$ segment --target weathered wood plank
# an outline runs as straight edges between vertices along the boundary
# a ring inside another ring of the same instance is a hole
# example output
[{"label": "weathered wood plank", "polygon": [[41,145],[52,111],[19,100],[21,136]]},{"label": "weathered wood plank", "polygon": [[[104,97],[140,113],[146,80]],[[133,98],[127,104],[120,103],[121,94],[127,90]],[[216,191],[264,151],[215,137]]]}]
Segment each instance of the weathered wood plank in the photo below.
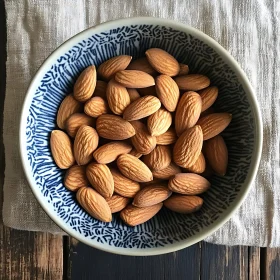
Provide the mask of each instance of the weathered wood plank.
[{"label": "weathered wood plank", "polygon": [[249,247],[248,250],[249,269],[249,280],[259,280],[260,278],[260,248],[256,247]]},{"label": "weathered wood plank", "polygon": [[261,249],[264,250],[264,256],[265,256],[264,260],[265,264],[263,267],[264,271],[262,271],[261,275],[262,275],[261,279],[278,280],[280,279],[280,248],[269,248],[265,249]]}]

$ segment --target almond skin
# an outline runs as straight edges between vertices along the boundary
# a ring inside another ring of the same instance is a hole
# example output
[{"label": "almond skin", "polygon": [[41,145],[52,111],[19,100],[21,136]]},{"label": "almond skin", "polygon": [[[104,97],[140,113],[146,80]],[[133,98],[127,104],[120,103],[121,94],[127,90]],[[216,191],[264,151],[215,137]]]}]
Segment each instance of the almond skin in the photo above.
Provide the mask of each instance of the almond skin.
[{"label": "almond skin", "polygon": [[99,135],[100,136],[107,139],[114,140],[122,140],[127,139],[135,135],[135,131],[132,125],[127,121],[118,116],[113,115],[109,114],[105,114],[98,117],[96,124],[96,128]]},{"label": "almond skin", "polygon": [[189,173],[178,173],[173,177],[169,180],[168,187],[171,191],[182,194],[189,195],[195,195],[200,194],[208,190],[210,186],[211,185],[209,181],[203,177],[197,174]]},{"label": "almond skin", "polygon": [[140,153],[134,148],[129,152],[129,154],[134,156],[138,158],[142,157],[144,155]]},{"label": "almond skin", "polygon": [[114,191],[121,196],[131,198],[135,196],[136,194],[140,189],[140,185],[139,183],[128,178],[121,174],[117,169],[112,168],[110,169],[114,180]]},{"label": "almond skin", "polygon": [[163,205],[163,203],[159,203],[159,204],[147,207],[141,208],[131,205],[129,205],[124,209],[121,211],[120,216],[121,218],[127,225],[132,226],[136,226],[145,222],[149,220],[159,212]]},{"label": "almond skin", "polygon": [[180,69],[180,70],[177,76],[187,75],[189,73],[189,69],[188,65],[181,63],[179,63]]},{"label": "almond skin", "polygon": [[58,130],[53,130],[51,134],[50,143],[52,155],[54,160],[58,167],[62,169],[66,169],[72,166],[75,162],[75,161],[72,149],[72,145],[70,140],[67,134],[62,131]]},{"label": "almond skin", "polygon": [[122,85],[127,88],[142,88],[149,87],[155,85],[155,83],[154,78],[150,75],[144,72],[136,70],[124,70],[116,73],[115,78],[116,81]]},{"label": "almond skin", "polygon": [[128,153],[132,150],[132,146],[125,142],[121,141],[113,141],[99,147],[93,154],[94,159],[99,163],[106,164],[110,163],[117,159],[119,155]]},{"label": "almond skin", "polygon": [[129,121],[138,120],[146,117],[151,115],[157,111],[161,106],[161,102],[160,101],[157,97],[151,96],[145,96],[136,100],[129,105],[125,110],[123,116],[124,119]]},{"label": "almond skin", "polygon": [[153,176],[151,171],[150,170],[142,161],[135,157],[131,155],[127,154],[123,155],[121,155],[117,160],[117,165],[122,174],[130,179],[135,181],[138,182],[147,182],[153,180]]},{"label": "almond skin", "polygon": [[127,91],[129,95],[130,99],[130,103],[131,103],[140,98],[141,97],[137,90],[135,89],[127,89]]},{"label": "almond skin", "polygon": [[201,112],[202,103],[200,95],[195,92],[191,91],[183,94],[178,104],[175,117],[175,128],[177,135],[181,135],[185,130],[194,126],[197,122],[200,116]]},{"label": "almond skin", "polygon": [[98,193],[94,190],[90,188],[83,187],[78,190],[76,197],[79,203],[85,211],[86,211],[93,217],[99,220],[104,222],[108,222],[112,221],[112,216],[110,208],[108,204],[104,198]]},{"label": "almond skin", "polygon": [[106,100],[106,96],[107,84],[106,82],[99,80],[97,80],[96,85],[94,92],[94,96],[97,96],[103,98],[105,100]]},{"label": "almond skin", "polygon": [[180,92],[178,87],[176,83],[170,76],[165,75],[161,75],[156,78],[156,83],[155,87],[156,89],[156,93],[161,102],[164,106],[169,112],[174,112],[177,106],[179,100]]},{"label": "almond skin", "polygon": [[213,105],[216,100],[218,96],[218,88],[214,86],[213,87],[209,87],[203,90],[199,91],[200,96],[202,101],[202,106],[201,111],[203,112]]},{"label": "almond skin", "polygon": [[177,136],[175,130],[173,128],[169,128],[166,132],[156,137],[157,145],[169,145],[175,143],[177,139]]},{"label": "almond skin", "polygon": [[178,86],[180,90],[195,91],[201,90],[208,87],[210,84],[210,82],[209,78],[203,75],[197,74],[188,74],[190,75],[186,75],[175,77],[174,79]]},{"label": "almond skin", "polygon": [[143,188],[138,192],[134,198],[133,203],[131,203],[135,206],[140,207],[147,207],[158,204],[159,203],[169,198],[172,193],[166,186],[162,185],[151,185]]},{"label": "almond skin", "polygon": [[169,166],[161,170],[151,172],[155,178],[166,180],[170,179],[173,176],[178,173],[182,173],[181,168],[172,162],[171,162]]},{"label": "almond skin", "polygon": [[172,123],[172,116],[170,112],[162,108],[161,108],[153,114],[149,116],[147,122],[147,126],[149,131],[152,136],[158,136],[166,132],[170,127]]},{"label": "almond skin", "polygon": [[108,105],[106,101],[102,98],[98,96],[94,96],[94,97],[90,99],[85,103],[84,110],[85,114],[86,114],[89,116],[96,118],[103,114],[109,113],[108,112]]},{"label": "almond skin", "polygon": [[111,110],[114,114],[118,115],[122,115],[125,109],[130,103],[130,97],[126,88],[112,79],[108,84],[106,94],[108,103]]},{"label": "almond skin", "polygon": [[146,57],[143,57],[132,61],[131,62],[127,68],[127,70],[136,70],[144,72],[153,76],[157,74],[156,70],[151,66]]},{"label": "almond skin", "polygon": [[206,167],[206,163],[205,158],[202,152],[201,152],[197,160],[194,165],[188,168],[189,171],[195,173],[203,173],[205,171]]},{"label": "almond skin", "polygon": [[114,191],[114,180],[109,168],[105,165],[96,163],[92,163],[87,166],[86,173],[87,177],[93,188],[105,198],[107,198],[111,197]]},{"label": "almond skin", "polygon": [[130,62],[132,58],[131,56],[125,55],[118,55],[120,56],[116,56],[102,63],[98,68],[97,72],[103,79],[108,80],[109,80],[119,71],[126,69]]},{"label": "almond skin", "polygon": [[67,95],[64,99],[60,105],[57,115],[57,124],[60,129],[65,129],[67,120],[71,115],[75,113],[82,112],[82,104],[75,99],[74,99],[73,95]]},{"label": "almond skin", "polygon": [[201,152],[203,141],[203,136],[202,131],[200,126],[197,125],[184,131],[177,141],[176,142],[173,151],[173,159],[175,163],[179,166],[186,168],[188,168],[194,165],[198,158]]},{"label": "almond skin", "polygon": [[205,142],[204,147],[204,151],[207,158],[208,162],[214,171],[219,175],[224,176],[226,173],[228,162],[228,152],[226,144],[222,136],[219,135],[212,138]]},{"label": "almond skin", "polygon": [[67,170],[64,180],[64,184],[67,189],[71,191],[76,191],[82,187],[86,187],[89,186],[89,183],[86,176],[86,168],[83,166],[74,165]]},{"label": "almond skin", "polygon": [[83,125],[79,128],[79,129],[76,135],[74,143],[74,154],[76,161],[78,165],[85,165],[89,163],[92,159],[92,154],[94,150],[98,147],[99,137],[95,129],[89,126]]},{"label": "almond skin", "polygon": [[196,123],[200,125],[203,132],[203,139],[204,141],[214,137],[222,132],[230,123],[232,119],[232,115],[228,113],[215,113],[204,116]]},{"label": "almond skin", "polygon": [[96,86],[96,70],[94,65],[87,67],[80,75],[77,80],[74,86],[74,98],[79,101],[81,102],[85,102],[90,99],[93,94],[94,91]]},{"label": "almond skin", "polygon": [[172,77],[178,75],[180,68],[178,61],[171,55],[165,51],[161,49],[157,48],[151,48],[146,51],[146,56],[149,62],[156,71],[162,74],[164,74]]},{"label": "almond skin", "polygon": [[119,195],[115,194],[111,197],[106,199],[107,202],[111,210],[111,213],[115,213],[120,211],[122,210],[129,204],[130,200],[129,198],[123,197]]},{"label": "almond skin", "polygon": [[193,196],[179,195],[173,194],[170,198],[165,201],[164,202],[164,206],[171,210],[172,211],[183,214],[189,214],[197,211],[201,208],[203,203],[203,199],[197,196]]}]

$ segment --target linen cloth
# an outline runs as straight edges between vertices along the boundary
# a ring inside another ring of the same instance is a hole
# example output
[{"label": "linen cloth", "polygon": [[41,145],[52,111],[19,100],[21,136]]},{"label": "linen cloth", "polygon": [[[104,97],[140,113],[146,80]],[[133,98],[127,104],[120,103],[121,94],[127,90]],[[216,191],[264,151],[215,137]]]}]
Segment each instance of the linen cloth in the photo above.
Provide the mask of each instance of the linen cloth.
[{"label": "linen cloth", "polygon": [[87,28],[106,21],[125,17],[150,16],[176,20],[190,25],[199,29],[212,37],[228,50],[241,65],[255,89],[262,113],[264,128],[264,141],[262,157],[259,170],[254,184],[246,200],[241,207],[225,225],[206,240],[218,244],[267,246],[274,247],[280,245],[280,180],[279,151],[280,137],[279,133],[280,121],[280,81],[279,77],[280,61],[280,37],[279,30],[280,2],[269,0],[236,0],[232,1],[214,0],[197,1],[187,0],[181,1],[155,0],[109,1],[99,0],[20,0],[6,0],[7,26],[7,74],[6,95],[4,113],[4,137],[6,168],[5,172],[3,216],[5,225],[22,230],[45,231],[56,233],[63,233],[47,216],[36,201],[25,179],[21,164],[18,148],[19,141],[18,136],[20,113],[27,88],[37,69],[49,54],[68,38]]}]

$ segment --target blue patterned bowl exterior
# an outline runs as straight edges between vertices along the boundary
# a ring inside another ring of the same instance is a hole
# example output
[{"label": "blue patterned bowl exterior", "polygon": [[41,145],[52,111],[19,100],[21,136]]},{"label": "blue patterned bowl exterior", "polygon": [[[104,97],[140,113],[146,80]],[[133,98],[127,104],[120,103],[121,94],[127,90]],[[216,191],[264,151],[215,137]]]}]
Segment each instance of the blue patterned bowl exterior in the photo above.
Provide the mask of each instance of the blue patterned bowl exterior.
[{"label": "blue patterned bowl exterior", "polygon": [[[244,74],[237,64],[220,46],[207,36],[196,30],[173,22],[155,19],[139,19],[122,20],[98,26],[79,34],[63,45],[47,59],[35,77],[29,89],[22,115],[21,132],[21,150],[25,172],[35,195],[45,210],[55,222],[71,235],[92,246],[115,253],[138,255],[148,255],[169,252],[188,246],[202,239],[222,225],[248,192],[248,186],[254,175],[258,158],[256,139],[258,138],[260,125],[257,121],[258,112],[250,86]],[[79,74],[86,67],[93,64],[97,66],[111,57],[122,54],[130,55],[134,58],[142,57],[147,49],[154,47],[162,48],[174,56],[180,62],[188,64],[192,73],[199,73],[209,76],[211,83],[219,88],[219,96],[215,106],[218,112],[231,112],[233,116],[232,124],[223,132],[229,151],[229,162],[228,171],[225,177],[214,176],[211,180],[212,185],[210,190],[203,194],[204,204],[200,211],[191,215],[180,215],[163,208],[158,215],[144,224],[133,228],[125,225],[116,214],[111,223],[103,223],[91,217],[80,207],[75,198],[75,194],[67,190],[63,184],[64,172],[57,167],[51,155],[49,143],[51,130],[56,129],[56,116],[60,103],[68,93],[72,92],[73,84]]]}]

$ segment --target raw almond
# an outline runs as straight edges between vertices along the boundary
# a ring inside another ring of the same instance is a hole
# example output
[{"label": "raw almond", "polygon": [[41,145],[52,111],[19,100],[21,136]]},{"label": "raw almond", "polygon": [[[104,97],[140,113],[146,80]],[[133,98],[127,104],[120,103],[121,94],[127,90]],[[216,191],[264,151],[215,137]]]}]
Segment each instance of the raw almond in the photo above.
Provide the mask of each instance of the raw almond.
[{"label": "raw almond", "polygon": [[189,195],[195,195],[200,194],[208,190],[210,186],[211,185],[209,181],[203,177],[197,174],[191,173],[178,173],[173,177],[169,180],[168,187],[171,191],[182,194]]},{"label": "raw almond", "polygon": [[215,113],[204,116],[200,119],[199,120],[197,124],[200,125],[203,133],[203,140],[207,140],[214,137],[220,133],[228,126],[232,119],[232,114],[226,113]]},{"label": "raw almond", "polygon": [[146,51],[146,56],[149,62],[156,71],[162,74],[164,74],[170,76],[175,76],[179,74],[180,68],[178,61],[171,55],[167,52],[161,49],[157,48],[151,48]]},{"label": "raw almond", "polygon": [[89,163],[92,159],[92,154],[94,150],[98,147],[99,137],[95,129],[89,126],[83,125],[79,128],[79,129],[76,135],[74,143],[74,156],[78,165],[85,165]]},{"label": "raw almond", "polygon": [[156,137],[156,141],[158,145],[169,145],[175,143],[177,139],[177,136],[175,130],[173,128],[169,128],[166,132]]},{"label": "raw almond", "polygon": [[137,90],[135,89],[127,89],[128,95],[129,93],[130,101],[131,103],[136,100],[140,98],[141,97]]},{"label": "raw almond", "polygon": [[116,56],[102,63],[98,68],[97,72],[103,79],[108,80],[109,80],[119,71],[126,69],[128,65],[129,65],[132,58],[131,56],[125,55],[118,55],[120,56]]},{"label": "raw almond", "polygon": [[52,155],[54,160],[58,167],[62,169],[66,169],[72,166],[75,162],[75,161],[72,149],[72,145],[70,140],[67,134],[62,131],[58,130],[53,130],[51,134],[50,143]]},{"label": "raw almond", "polygon": [[123,155],[121,155],[117,160],[117,165],[122,174],[130,179],[135,181],[138,182],[147,182],[153,180],[153,176],[151,171],[150,170],[142,161],[135,157],[131,155],[127,154]]},{"label": "raw almond", "polygon": [[159,204],[143,208],[139,208],[135,206],[131,205],[129,205],[124,209],[121,211],[120,216],[123,221],[128,225],[131,226],[135,226],[143,223],[149,220],[159,212],[163,205],[163,203],[159,203]]},{"label": "raw almond", "polygon": [[210,81],[209,78],[203,75],[197,74],[190,74],[188,75],[184,75],[176,77],[174,79],[178,86],[180,90],[195,91],[197,91],[205,88],[209,86],[210,85]]},{"label": "raw almond", "polygon": [[135,196],[136,194],[140,189],[140,185],[139,183],[128,178],[123,175],[117,170],[113,168],[110,169],[114,180],[114,191],[121,196],[131,198]]},{"label": "raw almond", "polygon": [[155,86],[151,86],[149,87],[143,88],[139,88],[138,90],[141,96],[152,95],[150,96],[155,96],[155,97],[157,96],[156,91],[156,90]]},{"label": "raw almond", "polygon": [[105,198],[111,197],[114,191],[114,180],[109,168],[106,165],[97,163],[92,163],[87,166],[86,173],[87,177],[93,188]]},{"label": "raw almond", "polygon": [[96,86],[96,70],[94,65],[87,67],[80,75],[77,80],[74,86],[74,95],[75,99],[81,102],[84,102],[90,99],[93,94],[94,91]]},{"label": "raw almond", "polygon": [[83,166],[74,165],[67,170],[64,180],[64,184],[67,189],[71,191],[76,191],[82,187],[86,187],[90,184],[89,183],[86,176],[86,168]]},{"label": "raw almond", "polygon": [[202,130],[200,126],[197,125],[184,131],[176,142],[173,151],[173,159],[175,163],[179,166],[186,168],[188,168],[194,165],[198,158],[202,150],[203,138]]},{"label": "raw almond", "polygon": [[90,99],[85,103],[84,110],[85,114],[95,118],[99,117],[100,115],[108,113],[108,105],[106,101],[101,97],[97,96],[94,96],[94,97]]},{"label": "raw almond", "polygon": [[117,159],[119,155],[128,153],[132,150],[132,146],[127,143],[123,141],[113,141],[99,147],[93,154],[94,159],[99,163],[106,164],[110,163]]},{"label": "raw almond", "polygon": [[175,111],[177,104],[179,99],[180,93],[179,89],[176,83],[170,76],[166,75],[161,75],[156,78],[156,84],[155,86],[157,95],[161,102],[168,111],[173,112]]},{"label": "raw almond", "polygon": [[114,140],[122,140],[127,139],[135,135],[135,131],[132,125],[127,121],[118,116],[113,115],[109,114],[105,114],[98,117],[96,124],[96,128],[99,135],[100,136],[107,139]]},{"label": "raw almond", "polygon": [[142,71],[153,76],[157,74],[156,70],[151,66],[146,57],[143,57],[132,61],[131,62],[127,68],[127,70],[135,70]]},{"label": "raw almond", "polygon": [[144,72],[136,70],[124,70],[116,73],[115,78],[116,81],[125,87],[130,88],[142,88],[149,87],[155,85],[155,83],[154,78],[150,75]]},{"label": "raw almond", "polygon": [[72,94],[66,96],[60,105],[57,115],[57,124],[59,128],[64,129],[65,129],[66,123],[66,121],[72,114],[77,113],[82,111],[82,104],[75,99],[74,98]]},{"label": "raw almond", "polygon": [[226,144],[222,136],[218,135],[214,137],[205,142],[204,147],[204,151],[208,161],[214,171],[219,175],[224,176],[226,173],[228,162],[228,152]]},{"label": "raw almond", "polygon": [[195,173],[203,173],[205,171],[206,167],[206,163],[205,158],[202,152],[201,152],[197,160],[194,165],[188,168],[189,171]]},{"label": "raw almond", "polygon": [[85,114],[81,113],[75,113],[68,118],[66,122],[66,130],[69,136],[73,137],[73,138],[75,137],[78,130],[82,125],[94,126],[95,124],[95,119]]},{"label": "raw almond", "polygon": [[150,154],[143,156],[142,160],[148,167],[154,171],[161,170],[168,167],[170,165],[172,157],[170,148],[169,146],[165,146],[159,145],[155,147],[155,148]]},{"label": "raw almond", "polygon": [[147,126],[149,131],[152,136],[158,136],[166,132],[170,127],[172,123],[172,116],[170,112],[162,108],[161,108],[153,114],[149,116],[147,122]]},{"label": "raw almond", "polygon": [[202,106],[201,111],[203,112],[213,105],[216,100],[218,96],[218,88],[214,86],[213,87],[209,87],[205,89],[200,91],[199,93],[202,101]]},{"label": "raw almond", "polygon": [[178,104],[175,117],[175,128],[177,135],[181,135],[185,130],[194,126],[197,122],[200,116],[201,112],[202,103],[200,95],[195,92],[191,91],[183,94]]},{"label": "raw almond", "polygon": [[146,117],[151,115],[157,111],[161,106],[161,102],[160,101],[157,97],[151,96],[145,96],[136,100],[129,105],[125,110],[123,116],[124,119],[129,121],[138,120]]},{"label": "raw almond", "polygon": [[159,203],[167,199],[173,193],[164,185],[150,185],[141,189],[135,196],[132,204],[135,206],[140,207],[147,207],[158,204]]},{"label": "raw almond", "polygon": [[129,204],[130,200],[129,198],[123,197],[116,194],[115,194],[111,197],[106,199],[107,202],[111,210],[111,213],[115,213],[120,211],[122,210]]},{"label": "raw almond", "polygon": [[111,110],[114,114],[118,115],[122,115],[125,109],[130,103],[130,97],[126,88],[112,79],[108,84],[106,94],[108,103]]},{"label": "raw almond", "polygon": [[180,68],[179,72],[177,76],[187,75],[189,73],[189,69],[188,65],[181,63],[179,63]]},{"label": "raw almond", "polygon": [[104,99],[105,101],[106,97],[107,83],[103,81],[99,80],[97,80],[96,85],[96,87],[94,91],[94,96],[98,96]]},{"label": "raw almond", "polygon": [[155,171],[152,172],[153,176],[156,178],[160,179],[167,180],[173,176],[178,173],[181,173],[181,168],[172,162],[171,162],[169,166],[161,170]]},{"label": "raw almond", "polygon": [[88,212],[91,216],[101,221],[105,222],[109,222],[112,220],[112,216],[110,208],[108,204],[104,198],[98,193],[94,190],[90,188],[83,187],[78,190],[78,191],[76,196],[78,201],[84,210]]},{"label": "raw almond", "polygon": [[138,158],[142,157],[144,155],[140,153],[134,148],[129,152],[129,154],[134,156]]},{"label": "raw almond", "polygon": [[183,214],[189,214],[197,211],[201,208],[203,203],[203,199],[197,196],[193,196],[179,195],[173,194],[170,198],[165,201],[164,202],[164,206],[171,210],[172,211]]}]

